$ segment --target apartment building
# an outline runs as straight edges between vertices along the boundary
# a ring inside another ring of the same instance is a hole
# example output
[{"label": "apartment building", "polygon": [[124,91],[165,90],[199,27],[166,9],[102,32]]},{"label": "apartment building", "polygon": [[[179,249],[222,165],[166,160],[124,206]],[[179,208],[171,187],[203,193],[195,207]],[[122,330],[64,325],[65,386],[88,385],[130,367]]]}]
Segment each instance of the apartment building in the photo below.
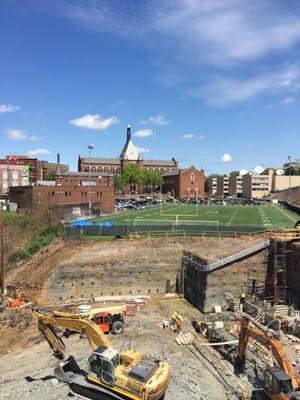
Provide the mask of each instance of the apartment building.
[{"label": "apartment building", "polygon": [[218,176],[217,179],[217,190],[216,195],[218,196],[225,197],[229,195],[229,177],[226,175],[222,176]]},{"label": "apartment building", "polygon": [[265,197],[269,195],[272,189],[272,183],[273,171],[269,169],[269,173],[264,175],[252,174],[247,174],[243,176],[243,182],[242,180],[243,188],[243,197],[250,198],[261,198]]},{"label": "apartment building", "polygon": [[217,192],[217,177],[209,176],[206,181],[207,187],[207,191],[209,196],[215,196]]},{"label": "apartment building", "polygon": [[233,175],[229,177],[229,195],[231,196],[242,197],[243,193],[243,177],[240,175]]},{"label": "apartment building", "polygon": [[9,192],[9,187],[16,186],[21,186],[19,185],[25,186],[29,185],[29,165],[16,165],[12,164],[0,163],[0,194],[5,194]]}]

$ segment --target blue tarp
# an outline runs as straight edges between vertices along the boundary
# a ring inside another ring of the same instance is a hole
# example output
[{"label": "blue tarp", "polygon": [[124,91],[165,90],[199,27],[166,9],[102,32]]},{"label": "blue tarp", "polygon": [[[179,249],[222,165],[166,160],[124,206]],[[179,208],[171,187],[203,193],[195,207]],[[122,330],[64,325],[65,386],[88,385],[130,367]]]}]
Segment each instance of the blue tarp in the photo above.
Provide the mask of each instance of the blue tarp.
[{"label": "blue tarp", "polygon": [[101,221],[83,220],[76,220],[70,225],[73,227],[81,227],[90,226],[109,227],[114,227],[114,225],[115,225],[113,221]]}]

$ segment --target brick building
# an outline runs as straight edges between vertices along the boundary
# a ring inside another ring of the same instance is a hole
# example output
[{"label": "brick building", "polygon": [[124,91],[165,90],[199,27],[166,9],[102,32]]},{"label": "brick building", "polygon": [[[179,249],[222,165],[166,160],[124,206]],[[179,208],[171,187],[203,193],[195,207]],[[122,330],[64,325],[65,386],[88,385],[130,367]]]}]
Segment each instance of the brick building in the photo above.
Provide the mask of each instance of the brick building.
[{"label": "brick building", "polygon": [[12,186],[29,185],[29,166],[27,165],[10,164],[4,163],[4,164],[0,162],[0,194],[4,194],[8,193],[10,187]]},{"label": "brick building", "polygon": [[66,173],[66,175],[62,174],[58,176],[56,181],[42,181],[32,186],[9,187],[9,200],[18,204],[18,209],[31,212],[35,214],[40,215],[51,212],[60,216],[64,216],[70,214],[79,209],[83,212],[89,209],[89,201],[91,204],[92,208],[100,210],[100,212],[111,212],[114,208],[114,198],[113,175],[101,176],[99,174],[75,173]]},{"label": "brick building", "polygon": [[42,173],[42,161],[37,159],[38,158],[32,158],[25,156],[11,155],[7,155],[5,159],[0,159],[0,164],[15,165],[28,165],[29,169],[29,183],[33,183],[37,181],[37,180],[41,180],[43,176]]},{"label": "brick building", "polygon": [[139,149],[133,143],[131,137],[131,129],[128,125],[126,141],[120,154],[119,158],[110,158],[88,157],[83,157],[79,156],[78,163],[78,171],[87,172],[109,173],[115,175],[119,175],[127,164],[137,164],[142,170],[144,169],[159,172],[157,173],[163,174],[167,172],[178,172],[178,163],[174,158],[171,160],[143,160]]},{"label": "brick building", "polygon": [[43,179],[47,176],[51,175],[52,174],[57,174],[64,173],[69,171],[69,165],[60,163],[60,155],[58,152],[57,157],[57,162],[55,163],[50,163],[47,161],[42,161],[42,173]]},{"label": "brick building", "polygon": [[194,198],[205,198],[205,180],[204,171],[196,169],[194,166],[192,166],[186,169],[180,169],[176,172],[167,172],[162,175],[163,180],[162,189],[162,193],[169,194],[177,198],[183,199]]}]

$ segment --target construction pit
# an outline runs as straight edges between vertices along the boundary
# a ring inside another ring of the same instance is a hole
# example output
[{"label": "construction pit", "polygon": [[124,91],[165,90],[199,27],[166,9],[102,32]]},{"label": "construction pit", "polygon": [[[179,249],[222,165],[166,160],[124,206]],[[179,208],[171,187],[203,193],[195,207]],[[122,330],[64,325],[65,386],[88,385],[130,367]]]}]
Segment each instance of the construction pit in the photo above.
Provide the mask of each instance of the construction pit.
[{"label": "construction pit", "polygon": [[[54,307],[83,304],[106,305],[119,304],[126,299],[142,297],[147,305],[132,316],[125,317],[125,333],[111,337],[118,351],[130,347],[155,356],[168,362],[172,369],[171,381],[165,398],[169,400],[182,399],[241,399],[248,395],[256,383],[257,377],[253,371],[258,370],[263,376],[266,360],[266,353],[261,358],[256,347],[250,347],[245,373],[237,377],[232,362],[237,345],[233,343],[230,347],[230,356],[202,343],[207,343],[207,338],[195,332],[191,323],[194,318],[202,321],[205,317],[201,310],[207,312],[206,317],[212,315],[214,320],[222,320],[232,333],[232,339],[238,339],[239,310],[228,311],[217,314],[218,308],[227,309],[231,298],[239,298],[240,292],[250,285],[260,287],[265,281],[268,268],[268,250],[262,239],[230,238],[162,238],[158,239],[118,240],[109,242],[75,241],[58,241],[50,245],[31,259],[7,274],[7,283],[18,287],[27,301],[43,306]],[[57,381],[53,374],[55,362],[48,345],[41,336],[32,318],[30,309],[23,308],[19,311],[11,310],[0,314],[0,330],[1,350],[0,367],[3,372],[0,384],[0,399],[43,399],[83,398],[70,392],[68,386]],[[90,349],[86,339],[74,335],[65,340],[68,352],[76,357],[81,367],[85,368]],[[183,258],[208,266],[235,254],[241,254],[238,258],[220,267],[212,274],[203,279],[189,271]],[[195,337],[194,343],[177,344],[176,335],[172,330],[163,328],[163,321],[169,318],[176,309],[183,315],[184,321],[182,332],[186,337]],[[293,363],[298,362],[297,345],[286,339],[285,343]],[[202,283],[195,286],[197,280]]]}]

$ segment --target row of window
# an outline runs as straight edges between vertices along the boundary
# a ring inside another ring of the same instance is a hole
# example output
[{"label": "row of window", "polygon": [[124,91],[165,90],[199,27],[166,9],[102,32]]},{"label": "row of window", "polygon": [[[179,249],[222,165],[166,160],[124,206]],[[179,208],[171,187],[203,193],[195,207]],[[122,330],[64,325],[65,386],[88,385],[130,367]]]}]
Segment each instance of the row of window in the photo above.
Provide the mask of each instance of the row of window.
[{"label": "row of window", "polygon": [[[65,197],[68,197],[72,196],[72,192],[68,191],[64,191]],[[102,197],[103,192],[90,192],[92,193],[96,193],[97,197]],[[56,192],[52,191],[53,192],[48,192],[48,196],[54,197]],[[85,192],[81,192],[81,196],[83,197],[83,196],[87,197],[88,193],[86,190]],[[57,193],[59,194],[62,192]]]}]

